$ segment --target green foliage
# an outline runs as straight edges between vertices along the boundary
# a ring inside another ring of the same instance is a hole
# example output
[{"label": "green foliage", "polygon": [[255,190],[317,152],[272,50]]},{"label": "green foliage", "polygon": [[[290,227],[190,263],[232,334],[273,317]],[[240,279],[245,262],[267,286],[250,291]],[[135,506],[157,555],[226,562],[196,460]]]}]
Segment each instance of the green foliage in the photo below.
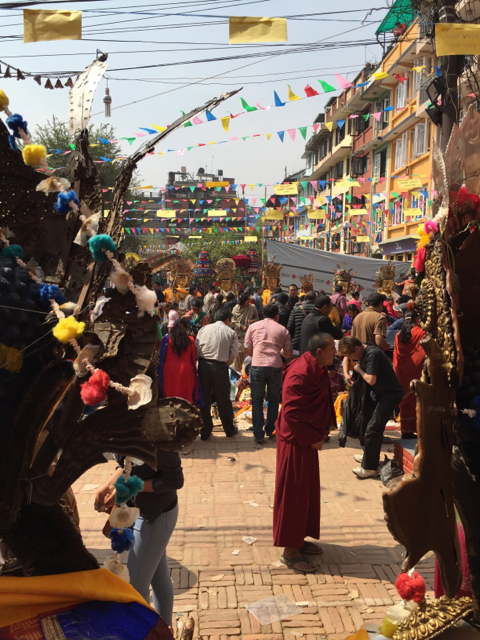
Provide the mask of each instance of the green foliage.
[{"label": "green foliage", "polygon": [[[53,153],[48,159],[50,168],[56,168],[65,166],[67,156],[55,154],[50,149],[68,150],[73,142],[68,130],[68,123],[61,120],[54,115],[51,121],[47,120],[44,126],[38,124],[32,136],[32,143],[45,145],[48,153]],[[92,160],[99,160],[101,156],[114,159],[124,155],[119,143],[103,144],[99,142],[98,138],[111,140],[115,138],[115,129],[109,124],[103,124],[98,127],[92,125],[88,126],[90,145],[96,144],[100,146],[90,146],[89,151]],[[108,162],[96,164],[97,169],[102,187],[113,187],[116,179],[124,166],[126,161]],[[130,187],[138,186],[138,179],[135,174],[131,182]]]}]

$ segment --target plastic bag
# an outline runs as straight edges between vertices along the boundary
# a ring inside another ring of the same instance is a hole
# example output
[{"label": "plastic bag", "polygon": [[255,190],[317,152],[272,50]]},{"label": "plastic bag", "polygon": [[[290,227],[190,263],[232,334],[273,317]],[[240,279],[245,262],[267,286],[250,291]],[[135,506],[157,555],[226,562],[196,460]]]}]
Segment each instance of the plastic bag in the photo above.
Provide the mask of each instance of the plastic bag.
[{"label": "plastic bag", "polygon": [[282,594],[259,601],[253,603],[247,604],[245,608],[263,625],[269,624],[301,614],[302,610],[286,596]]},{"label": "plastic bag", "polygon": [[380,472],[380,478],[384,486],[388,486],[388,484],[392,479],[397,478],[405,474],[404,473],[403,470],[399,468],[394,459],[390,459],[385,455],[384,461],[381,467]]}]

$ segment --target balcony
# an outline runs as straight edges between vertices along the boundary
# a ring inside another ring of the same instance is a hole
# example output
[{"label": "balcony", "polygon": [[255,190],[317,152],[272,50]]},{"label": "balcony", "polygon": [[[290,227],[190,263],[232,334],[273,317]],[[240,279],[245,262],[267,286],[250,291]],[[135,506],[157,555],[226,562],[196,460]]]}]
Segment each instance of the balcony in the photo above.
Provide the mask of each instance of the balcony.
[{"label": "balcony", "polygon": [[323,158],[316,164],[313,172],[309,180],[316,180],[339,162],[350,156],[353,143],[353,139],[351,135],[346,135],[342,141],[332,149],[332,151]]}]

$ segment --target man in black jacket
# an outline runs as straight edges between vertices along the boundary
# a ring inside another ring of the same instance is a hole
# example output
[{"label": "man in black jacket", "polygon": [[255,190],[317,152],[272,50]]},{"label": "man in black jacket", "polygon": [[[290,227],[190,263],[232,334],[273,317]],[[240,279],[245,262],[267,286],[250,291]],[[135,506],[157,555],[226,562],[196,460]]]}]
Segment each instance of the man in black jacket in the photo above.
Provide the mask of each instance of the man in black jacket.
[{"label": "man in black jacket", "polygon": [[303,322],[307,315],[313,311],[315,307],[314,304],[316,299],[316,295],[313,291],[309,291],[305,296],[302,302],[298,304],[296,304],[290,314],[287,327],[292,339],[292,344],[293,350],[299,351],[300,347],[300,343],[301,329]]},{"label": "man in black jacket", "polygon": [[279,318],[278,322],[287,329],[290,313],[290,311],[287,305],[289,296],[284,292],[278,294],[276,298],[275,303],[279,310]]},{"label": "man in black jacket", "polygon": [[308,349],[308,343],[311,337],[317,333],[328,333],[335,339],[342,339],[343,333],[339,327],[335,327],[328,316],[332,308],[332,303],[329,297],[321,294],[315,303],[315,307],[313,311],[307,315],[302,324],[300,340],[300,354],[305,353]]}]

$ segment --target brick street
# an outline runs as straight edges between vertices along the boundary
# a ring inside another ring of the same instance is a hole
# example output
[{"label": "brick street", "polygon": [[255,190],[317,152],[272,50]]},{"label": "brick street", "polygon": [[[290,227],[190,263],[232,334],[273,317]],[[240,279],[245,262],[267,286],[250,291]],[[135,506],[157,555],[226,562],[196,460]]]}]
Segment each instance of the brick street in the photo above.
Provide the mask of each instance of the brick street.
[{"label": "brick street", "polygon": [[[176,595],[174,610],[178,616],[189,611],[196,621],[196,635],[213,640],[227,640],[241,637],[245,640],[294,640],[301,635],[306,640],[342,640],[366,623],[380,623],[385,610],[398,598],[393,584],[400,570],[403,548],[393,540],[383,519],[382,498],[383,486],[379,479],[359,481],[350,470],[356,465],[351,456],[361,450],[357,440],[349,440],[345,449],[338,447],[336,431],[320,455],[321,481],[321,541],[324,552],[319,561],[319,573],[305,576],[278,565],[280,550],[272,546],[272,512],[275,466],[275,441],[257,446],[251,432],[242,430],[234,439],[228,439],[217,428],[208,442],[196,441],[181,452],[186,484],[179,493],[180,515],[167,551]],[[115,466],[110,462],[93,468],[74,485],[85,544],[101,562],[112,553],[108,540],[100,533],[107,517],[93,510],[96,485],[104,484]],[[302,614],[289,619],[263,626],[245,609],[245,605],[278,594],[284,594],[302,607]],[[426,580],[428,589],[433,590],[433,557],[429,556],[416,567]],[[258,538],[251,546],[241,540],[245,535]],[[392,457],[393,445],[382,447]],[[240,429],[249,425],[241,420]]]}]

